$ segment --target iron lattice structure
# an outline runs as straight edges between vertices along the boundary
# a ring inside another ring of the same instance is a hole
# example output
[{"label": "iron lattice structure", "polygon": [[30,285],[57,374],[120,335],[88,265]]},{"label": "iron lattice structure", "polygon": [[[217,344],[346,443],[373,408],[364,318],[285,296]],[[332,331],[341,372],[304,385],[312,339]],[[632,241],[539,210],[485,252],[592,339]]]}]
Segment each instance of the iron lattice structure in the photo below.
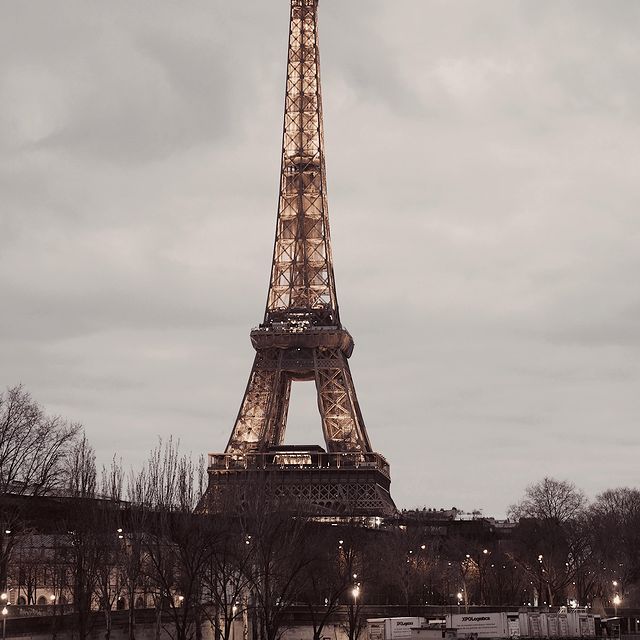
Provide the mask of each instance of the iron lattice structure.
[{"label": "iron lattice structure", "polygon": [[[389,468],[384,458],[371,449],[348,363],[355,343],[340,321],[331,251],[326,185],[317,23],[318,0],[291,0],[286,91],[278,213],[269,289],[263,322],[250,333],[256,354],[245,393],[225,454],[210,454],[208,502],[224,487],[234,487],[242,493],[242,486],[271,484],[276,495],[305,505],[312,511],[327,513],[354,512],[381,515],[396,513],[389,492]],[[327,452],[301,447],[283,447],[292,381],[315,381]]]}]

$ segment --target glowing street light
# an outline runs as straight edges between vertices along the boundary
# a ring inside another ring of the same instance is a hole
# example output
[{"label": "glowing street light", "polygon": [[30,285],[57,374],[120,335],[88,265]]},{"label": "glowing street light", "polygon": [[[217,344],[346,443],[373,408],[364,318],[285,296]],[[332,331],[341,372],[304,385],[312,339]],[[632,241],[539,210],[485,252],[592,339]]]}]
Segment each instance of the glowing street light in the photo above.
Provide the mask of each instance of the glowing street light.
[{"label": "glowing street light", "polygon": [[232,640],[235,640],[235,626],[234,622],[235,618],[238,608],[235,603],[232,607],[232,617],[231,632]]},{"label": "glowing street light", "polygon": [[[5,640],[6,636],[6,618],[8,613],[8,609],[5,605],[1,611],[3,620],[2,631],[2,636],[3,640]],[[2,596],[5,596],[4,600],[5,598],[6,600],[6,593],[3,593]]]},{"label": "glowing street light", "polygon": [[613,602],[615,610],[615,615],[617,618],[618,611],[618,607],[621,603],[622,601],[621,597],[617,594],[615,594],[613,598]]}]

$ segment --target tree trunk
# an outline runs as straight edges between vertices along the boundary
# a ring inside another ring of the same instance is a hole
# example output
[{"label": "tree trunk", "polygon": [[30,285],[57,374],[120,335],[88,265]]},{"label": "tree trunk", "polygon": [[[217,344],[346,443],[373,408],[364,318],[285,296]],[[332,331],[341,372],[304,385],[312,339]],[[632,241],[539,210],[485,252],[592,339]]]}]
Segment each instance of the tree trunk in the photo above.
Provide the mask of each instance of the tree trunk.
[{"label": "tree trunk", "polygon": [[161,625],[161,621],[162,611],[161,606],[156,608],[156,623],[155,636],[155,640],[160,640]]},{"label": "tree trunk", "polygon": [[135,609],[133,605],[133,601],[130,594],[129,608],[128,615],[128,636],[129,640],[135,640]]},{"label": "tree trunk", "polygon": [[105,602],[105,640],[110,640],[111,633],[112,627],[112,621],[111,610],[109,604]]},{"label": "tree trunk", "polygon": [[200,605],[196,605],[194,612],[195,636],[196,640],[202,640],[202,622],[201,609]]}]

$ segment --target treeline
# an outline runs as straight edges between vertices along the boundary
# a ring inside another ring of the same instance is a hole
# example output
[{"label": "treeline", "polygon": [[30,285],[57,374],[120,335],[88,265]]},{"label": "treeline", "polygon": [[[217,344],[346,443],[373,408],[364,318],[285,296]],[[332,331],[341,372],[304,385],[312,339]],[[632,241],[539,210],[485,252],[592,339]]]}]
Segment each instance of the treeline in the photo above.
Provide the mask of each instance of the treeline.
[{"label": "treeline", "polygon": [[430,536],[417,518],[413,527],[408,526],[405,536],[408,544],[406,570],[402,573],[398,564],[392,574],[405,577],[398,591],[406,593],[406,602],[427,602],[431,604],[522,606],[589,606],[601,613],[605,608],[640,607],[640,490],[625,488],[607,490],[589,502],[584,493],[570,482],[546,478],[528,487],[523,498],[509,509],[511,525],[493,530],[490,526],[470,534],[456,535],[456,526],[449,527],[449,536]]},{"label": "treeline", "polygon": [[571,483],[547,478],[529,488],[510,513],[515,524],[505,536],[486,529],[472,534],[443,536],[441,531],[418,520],[387,523],[383,529],[370,529],[357,519],[335,525],[319,523],[303,515],[281,515],[259,485],[241,510],[231,508],[227,517],[199,514],[196,508],[207,482],[203,460],[194,463],[172,440],[155,447],[143,467],[126,473],[118,459],[98,472],[94,452],[79,426],[47,416],[23,388],[15,387],[0,396],[0,474],[3,496],[65,496],[67,508],[46,529],[34,527],[24,510],[3,507],[1,529],[1,587],[11,586],[27,605],[37,604],[43,590],[52,595],[51,605],[66,602],[74,609],[80,639],[88,637],[93,612],[102,610],[109,640],[113,609],[127,608],[130,639],[135,639],[137,608],[154,608],[158,627],[168,621],[177,640],[198,639],[203,624],[211,624],[221,640],[230,638],[233,621],[243,621],[259,638],[276,639],[293,604],[305,609],[318,639],[337,610],[351,640],[357,639],[363,624],[363,605],[400,605],[409,616],[424,606],[541,605],[611,606],[617,594],[620,606],[638,606],[637,589],[640,579],[640,492],[632,488],[606,491],[591,502]]}]

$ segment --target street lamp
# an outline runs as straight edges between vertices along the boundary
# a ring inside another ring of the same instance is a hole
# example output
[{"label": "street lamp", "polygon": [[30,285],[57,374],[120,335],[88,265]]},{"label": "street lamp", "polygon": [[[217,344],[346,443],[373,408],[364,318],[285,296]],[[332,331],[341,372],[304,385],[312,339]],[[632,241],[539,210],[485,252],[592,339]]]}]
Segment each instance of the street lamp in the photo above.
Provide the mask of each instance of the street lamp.
[{"label": "street lamp", "polygon": [[235,617],[238,610],[238,606],[234,603],[232,607],[232,611],[231,630],[231,640],[235,640]]},{"label": "street lamp", "polygon": [[[5,640],[6,636],[6,618],[8,613],[8,609],[5,605],[1,611],[3,619],[3,624],[2,639]],[[6,599],[6,594],[2,594],[5,598]]]},{"label": "street lamp", "polygon": [[460,609],[463,598],[463,596],[462,592],[458,592],[457,594],[458,612],[459,613],[460,613]]},{"label": "street lamp", "polygon": [[613,602],[615,611],[615,615],[617,618],[618,612],[618,607],[621,603],[622,601],[621,597],[617,594],[615,594],[613,598]]}]

